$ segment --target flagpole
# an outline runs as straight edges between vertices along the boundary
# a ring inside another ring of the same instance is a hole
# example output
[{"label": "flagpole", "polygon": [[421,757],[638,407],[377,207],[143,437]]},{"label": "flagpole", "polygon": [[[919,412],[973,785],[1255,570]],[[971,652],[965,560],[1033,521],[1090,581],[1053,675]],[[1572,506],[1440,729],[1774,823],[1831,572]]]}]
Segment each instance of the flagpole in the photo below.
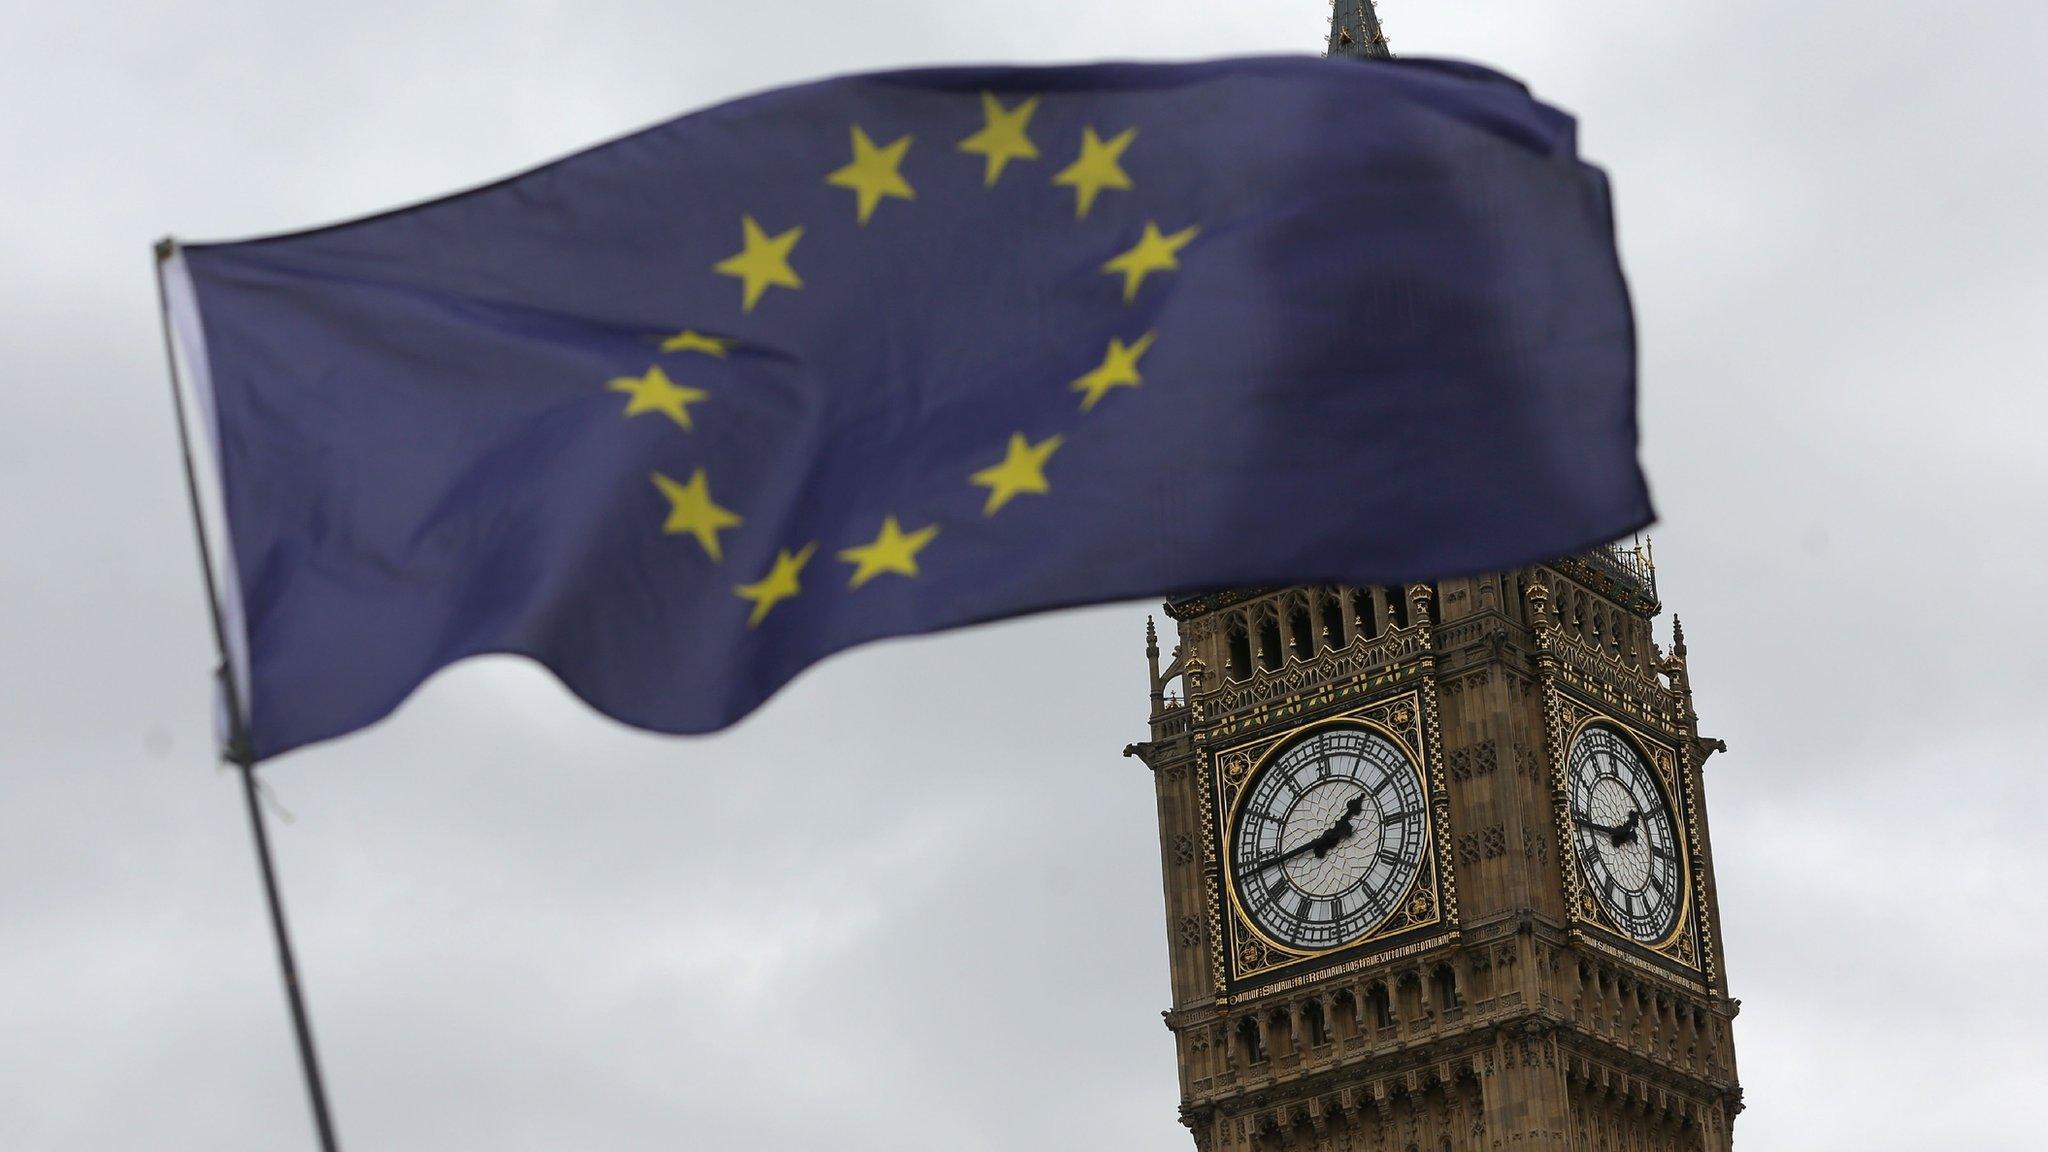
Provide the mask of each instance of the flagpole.
[{"label": "flagpole", "polygon": [[265,891],[282,977],[292,1015],[299,1055],[322,1152],[339,1152],[324,1088],[308,1012],[302,992],[258,796],[254,763],[245,758],[237,761]]},{"label": "flagpole", "polygon": [[223,758],[235,765],[240,774],[282,977],[321,1152],[339,1152],[308,1013],[299,978],[258,793],[256,768],[230,655],[216,577],[205,528],[205,522],[163,276],[163,266],[176,252],[176,242],[167,237],[156,244],[159,307],[177,432],[203,578],[220,665],[217,673],[226,708],[228,732]]}]

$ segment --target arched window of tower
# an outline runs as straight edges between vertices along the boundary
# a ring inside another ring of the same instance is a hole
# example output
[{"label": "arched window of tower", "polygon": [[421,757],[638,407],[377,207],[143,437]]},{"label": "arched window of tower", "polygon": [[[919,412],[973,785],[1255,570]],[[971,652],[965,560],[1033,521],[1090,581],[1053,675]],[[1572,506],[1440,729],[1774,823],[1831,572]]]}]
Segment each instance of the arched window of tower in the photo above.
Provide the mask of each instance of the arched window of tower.
[{"label": "arched window of tower", "polygon": [[1265,1062],[1267,1057],[1258,1022],[1254,1017],[1245,1017],[1238,1022],[1237,1029],[1239,1048],[1245,1055],[1246,1063],[1257,1064]]},{"label": "arched window of tower", "polygon": [[1437,966],[1434,972],[1434,999],[1441,1009],[1448,1011],[1460,1008],[1463,1003],[1458,990],[1455,972],[1450,964],[1444,963]]},{"label": "arched window of tower", "polygon": [[1358,634],[1368,640],[1375,638],[1379,635],[1381,629],[1375,603],[1374,590],[1368,586],[1360,586],[1352,589],[1350,594],[1353,602],[1355,625]]},{"label": "arched window of tower", "polygon": [[1330,1039],[1326,1019],[1320,1002],[1311,1000],[1304,1005],[1303,1014],[1307,1030],[1307,1039],[1310,1047],[1320,1047],[1327,1044]]},{"label": "arched window of tower", "polygon": [[1396,1023],[1391,996],[1387,987],[1383,982],[1376,982],[1368,989],[1368,1002],[1374,1027],[1381,1029],[1392,1029]]},{"label": "arched window of tower", "polygon": [[1321,625],[1321,643],[1324,648],[1332,651],[1344,649],[1347,642],[1341,600],[1334,590],[1326,588],[1317,592],[1317,609]]},{"label": "arched window of tower", "polygon": [[1227,630],[1228,660],[1228,677],[1233,680],[1246,680],[1252,675],[1252,661],[1250,640],[1245,623],[1241,617],[1234,617]]},{"label": "arched window of tower", "polygon": [[1288,627],[1290,644],[1295,660],[1306,662],[1315,656],[1316,637],[1307,600],[1302,593],[1290,597],[1288,613]]},{"label": "arched window of tower", "polygon": [[1282,646],[1278,618],[1273,606],[1269,604],[1260,611],[1257,629],[1257,654],[1260,667],[1268,671],[1277,671],[1284,665],[1285,657]]}]

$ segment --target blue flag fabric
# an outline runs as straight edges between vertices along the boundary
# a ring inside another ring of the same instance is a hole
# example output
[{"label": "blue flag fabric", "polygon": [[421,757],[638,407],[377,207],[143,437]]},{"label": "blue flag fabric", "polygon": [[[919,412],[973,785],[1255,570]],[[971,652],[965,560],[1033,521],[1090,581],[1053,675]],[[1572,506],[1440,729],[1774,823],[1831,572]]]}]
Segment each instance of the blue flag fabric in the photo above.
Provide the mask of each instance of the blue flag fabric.
[{"label": "blue flag fabric", "polygon": [[475,653],[524,653],[610,717],[662,732],[704,732],[734,723],[815,660],[858,643],[1062,606],[1241,585],[1309,581],[1390,582],[1532,562],[1625,535],[1652,515],[1635,455],[1633,328],[1602,173],[1576,158],[1573,121],[1496,73],[1445,63],[1266,58],[1190,64],[936,69],[850,77],[768,92],[665,123],[496,184],[352,223],[248,242],[183,246],[163,266],[174,331],[211,421],[225,521],[227,626],[249,750],[260,759],[374,723],[438,668]]}]

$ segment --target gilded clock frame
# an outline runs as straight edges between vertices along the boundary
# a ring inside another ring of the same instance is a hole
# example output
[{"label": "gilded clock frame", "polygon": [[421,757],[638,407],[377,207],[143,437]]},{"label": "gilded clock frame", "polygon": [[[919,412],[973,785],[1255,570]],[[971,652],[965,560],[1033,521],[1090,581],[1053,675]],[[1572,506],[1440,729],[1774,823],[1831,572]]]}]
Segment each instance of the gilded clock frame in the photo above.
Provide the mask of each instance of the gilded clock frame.
[{"label": "gilded clock frame", "polygon": [[[1371,703],[1218,749],[1209,773],[1218,867],[1215,885],[1221,899],[1212,909],[1221,922],[1211,924],[1226,988],[1237,990],[1317,966],[1345,953],[1379,953],[1397,943],[1456,929],[1456,907],[1449,855],[1449,802],[1441,771],[1435,711],[1420,685]],[[1305,950],[1283,945],[1266,935],[1241,905],[1230,861],[1238,807],[1250,786],[1279,750],[1314,731],[1342,727],[1368,729],[1390,740],[1411,760],[1425,799],[1424,853],[1415,875],[1386,920],[1356,939],[1325,949]]]},{"label": "gilded clock frame", "polygon": [[[1584,939],[1589,928],[1599,932],[1604,947],[1616,946],[1679,967],[1696,980],[1704,973],[1698,911],[1700,904],[1696,863],[1698,830],[1679,746],[1629,718],[1597,708],[1562,692],[1553,692],[1551,725],[1553,807],[1572,931]],[[1680,860],[1682,902],[1673,930],[1657,942],[1640,942],[1618,927],[1586,886],[1571,825],[1568,765],[1570,752],[1585,729],[1605,725],[1631,744],[1643,758],[1672,813]]]}]

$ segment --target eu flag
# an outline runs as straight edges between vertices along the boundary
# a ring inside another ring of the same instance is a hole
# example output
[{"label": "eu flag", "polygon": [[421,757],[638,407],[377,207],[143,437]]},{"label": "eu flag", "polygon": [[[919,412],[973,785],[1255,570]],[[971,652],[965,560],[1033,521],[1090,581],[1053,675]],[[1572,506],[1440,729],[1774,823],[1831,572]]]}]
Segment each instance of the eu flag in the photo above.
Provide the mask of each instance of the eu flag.
[{"label": "eu flag", "polygon": [[1606,541],[1644,525],[1652,514],[1635,456],[1633,330],[1602,173],[1577,158],[1572,120],[1491,71],[1443,63],[1267,58],[1188,64],[918,70],[842,78],[769,92],[671,121],[489,186],[351,223],[237,243],[170,246],[161,270],[180,355],[206,413],[224,516],[223,608],[246,752],[262,759],[375,722],[436,669],[475,653],[520,653],[542,662],[598,710],[646,729],[701,733],[735,722],[812,662],[861,642],[1069,605],[1241,585],[1305,581],[1391,582],[1529,562]]}]

